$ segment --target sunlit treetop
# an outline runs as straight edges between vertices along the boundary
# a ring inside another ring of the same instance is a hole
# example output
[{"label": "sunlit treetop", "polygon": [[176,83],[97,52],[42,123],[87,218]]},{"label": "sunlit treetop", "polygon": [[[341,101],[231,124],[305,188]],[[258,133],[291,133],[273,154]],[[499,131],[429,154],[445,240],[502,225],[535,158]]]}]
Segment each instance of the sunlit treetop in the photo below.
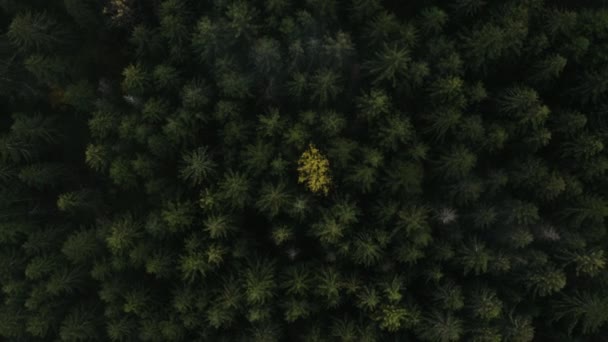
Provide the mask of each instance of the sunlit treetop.
[{"label": "sunlit treetop", "polygon": [[298,183],[304,183],[308,189],[314,193],[322,193],[323,195],[327,195],[329,191],[331,183],[329,164],[329,160],[312,144],[310,144],[307,150],[303,152],[298,162],[298,170],[299,174]]}]

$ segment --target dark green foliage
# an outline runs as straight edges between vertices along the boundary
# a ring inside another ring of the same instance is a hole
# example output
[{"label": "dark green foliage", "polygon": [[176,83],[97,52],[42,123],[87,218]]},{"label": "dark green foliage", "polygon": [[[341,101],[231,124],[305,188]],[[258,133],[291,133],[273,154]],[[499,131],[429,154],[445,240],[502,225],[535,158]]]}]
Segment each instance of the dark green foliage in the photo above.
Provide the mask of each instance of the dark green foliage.
[{"label": "dark green foliage", "polygon": [[8,30],[7,35],[12,44],[25,52],[40,51],[49,51],[62,47],[69,42],[69,34],[66,28],[48,13],[44,12],[36,13],[30,11],[19,14],[13,18]]},{"label": "dark green foliage", "polygon": [[24,60],[24,67],[30,72],[41,82],[52,86],[55,83],[63,83],[69,74],[68,66],[60,58],[47,56],[39,54],[33,54]]},{"label": "dark green foliage", "polygon": [[183,156],[183,165],[180,174],[183,179],[195,186],[202,184],[207,178],[213,174],[215,166],[215,164],[211,159],[206,148],[200,148]]},{"label": "dark green foliage", "polygon": [[96,255],[101,254],[101,249],[99,245],[97,234],[93,228],[88,230],[84,230],[73,233],[69,236],[63,245],[61,251],[69,260],[75,263],[89,263]]},{"label": "dark green foliage", "polygon": [[455,146],[449,150],[449,152],[441,156],[438,163],[438,170],[442,172],[446,177],[453,178],[463,178],[469,174],[475,166],[477,159],[473,153],[464,146]]},{"label": "dark green foliage", "polygon": [[578,324],[584,334],[596,332],[608,319],[606,312],[608,303],[605,296],[601,295],[596,295],[588,293],[576,293],[572,295],[564,295],[562,299],[556,301],[555,306],[556,310],[554,314],[556,319],[569,318],[569,332],[571,333]]},{"label": "dark green foliage", "polygon": [[261,212],[266,213],[271,217],[275,216],[285,208],[286,208],[290,200],[290,196],[286,189],[286,185],[282,182],[275,184],[264,184],[261,188],[259,194],[259,198],[256,203],[257,206]]},{"label": "dark green foliage", "polygon": [[37,163],[35,164],[31,164],[22,168],[18,175],[19,180],[31,187],[41,189],[47,187],[51,187],[56,186],[62,183],[62,179],[68,175],[66,165],[58,163]]},{"label": "dark green foliage", "polygon": [[81,189],[83,190],[74,191],[60,194],[60,195],[57,201],[57,208],[61,211],[74,214],[79,213],[90,213],[94,212],[98,209],[98,195],[92,191],[87,189]]},{"label": "dark green foliage", "polygon": [[370,72],[374,77],[375,82],[390,81],[394,87],[397,81],[398,80],[406,75],[410,61],[409,51],[406,49],[395,45],[391,46],[385,44],[381,51],[376,53],[375,59],[369,64],[369,68]]},{"label": "dark green foliage", "polygon": [[243,208],[248,200],[250,188],[250,183],[244,174],[232,171],[228,171],[221,182],[219,188],[221,198],[230,206],[237,208]]},{"label": "dark green foliage", "polygon": [[85,112],[91,108],[94,103],[95,99],[95,90],[93,86],[86,81],[80,81],[77,83],[68,85],[65,90],[64,97],[64,102],[69,105],[73,106],[77,111],[81,112]]},{"label": "dark green foliage", "polygon": [[131,95],[141,95],[145,92],[149,85],[150,81],[148,73],[141,65],[130,65],[124,69],[123,74],[122,88],[125,93]]},{"label": "dark green foliage", "polygon": [[311,81],[312,95],[312,99],[316,100],[322,105],[326,104],[329,101],[335,99],[338,94],[340,90],[340,84],[339,86],[340,79],[338,75],[331,70],[327,69],[322,69],[313,75]]},{"label": "dark green foliage", "polygon": [[[0,126],[0,341],[503,341],[603,341],[608,334],[607,266],[608,160],[605,147],[608,135],[608,11],[605,1],[492,1],[266,0],[260,1],[0,0],[3,34],[0,38],[0,101],[5,112]],[[319,184],[300,184],[305,169],[309,180],[323,180],[324,192]],[[303,152],[316,151],[313,159]]]},{"label": "dark green foliage", "polygon": [[462,321],[452,315],[453,314],[447,313],[434,312],[423,320],[422,329],[419,335],[423,340],[428,341],[444,342],[457,341],[461,339],[463,332]]}]

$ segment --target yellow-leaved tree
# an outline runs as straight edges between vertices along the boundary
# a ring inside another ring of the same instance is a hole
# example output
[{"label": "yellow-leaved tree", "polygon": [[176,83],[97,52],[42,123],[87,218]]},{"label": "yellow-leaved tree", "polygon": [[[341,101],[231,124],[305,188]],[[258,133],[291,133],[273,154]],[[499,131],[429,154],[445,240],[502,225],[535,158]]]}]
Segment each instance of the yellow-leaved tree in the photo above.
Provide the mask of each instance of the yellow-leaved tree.
[{"label": "yellow-leaved tree", "polygon": [[299,174],[298,183],[305,183],[308,189],[314,193],[321,193],[327,196],[331,182],[331,178],[329,172],[329,161],[313,144],[309,144],[308,149],[303,152],[298,162],[298,170]]}]

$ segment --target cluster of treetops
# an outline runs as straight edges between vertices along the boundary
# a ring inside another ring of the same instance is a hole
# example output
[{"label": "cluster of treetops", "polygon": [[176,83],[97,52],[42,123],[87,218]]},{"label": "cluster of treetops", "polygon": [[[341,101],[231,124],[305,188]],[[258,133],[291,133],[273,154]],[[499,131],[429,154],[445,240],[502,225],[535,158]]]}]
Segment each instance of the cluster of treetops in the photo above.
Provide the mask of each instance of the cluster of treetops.
[{"label": "cluster of treetops", "polygon": [[0,341],[241,341],[450,342],[606,341],[608,336],[607,214],[608,210],[608,1],[604,0],[62,0],[0,0]]}]

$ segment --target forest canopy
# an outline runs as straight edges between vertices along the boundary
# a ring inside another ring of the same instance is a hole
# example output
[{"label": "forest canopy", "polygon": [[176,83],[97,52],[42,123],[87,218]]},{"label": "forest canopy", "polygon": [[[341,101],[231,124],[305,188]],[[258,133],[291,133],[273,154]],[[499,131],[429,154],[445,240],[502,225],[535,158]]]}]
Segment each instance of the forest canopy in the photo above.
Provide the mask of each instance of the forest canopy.
[{"label": "forest canopy", "polygon": [[252,341],[353,342],[414,341],[451,342],[605,341],[608,335],[608,150],[608,0],[0,0],[0,275],[0,341]]}]

